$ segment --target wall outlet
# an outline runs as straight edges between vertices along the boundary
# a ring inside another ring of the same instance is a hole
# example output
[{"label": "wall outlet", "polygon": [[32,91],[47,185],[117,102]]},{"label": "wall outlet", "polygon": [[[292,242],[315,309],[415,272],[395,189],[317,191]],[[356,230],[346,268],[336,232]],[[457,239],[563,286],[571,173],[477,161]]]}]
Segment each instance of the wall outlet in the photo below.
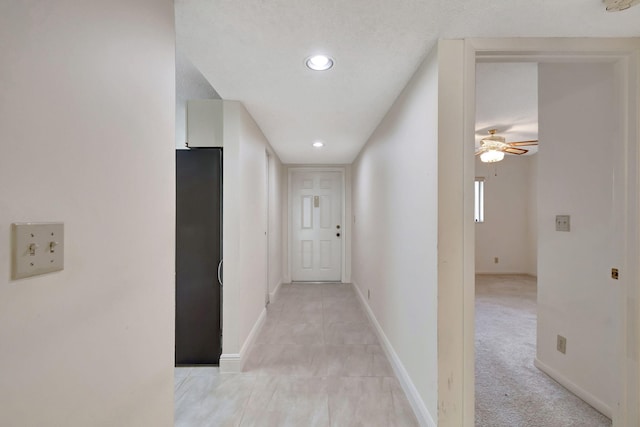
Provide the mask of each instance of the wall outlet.
[{"label": "wall outlet", "polygon": [[570,232],[570,215],[558,215],[557,214],[555,224],[556,222],[556,231]]},{"label": "wall outlet", "polygon": [[370,297],[370,291],[368,288],[367,294],[367,298],[369,301]]},{"label": "wall outlet", "polygon": [[560,335],[557,335],[557,350],[562,353],[565,354],[566,354],[566,338]]},{"label": "wall outlet", "polygon": [[497,264],[499,263],[499,257],[494,257],[494,263]]}]

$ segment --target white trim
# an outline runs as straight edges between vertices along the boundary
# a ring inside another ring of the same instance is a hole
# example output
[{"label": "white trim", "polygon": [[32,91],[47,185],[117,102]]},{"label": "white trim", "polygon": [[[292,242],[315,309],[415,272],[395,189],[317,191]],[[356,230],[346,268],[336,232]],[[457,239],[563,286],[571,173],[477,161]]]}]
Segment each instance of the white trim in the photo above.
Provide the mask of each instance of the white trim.
[{"label": "white trim", "polygon": [[233,354],[223,354],[220,356],[219,367],[220,373],[237,373],[241,372],[241,358],[239,353],[235,353]]},{"label": "white trim", "polygon": [[[463,359],[463,401],[462,405],[464,426],[475,426],[475,247],[476,225],[470,221],[463,221],[463,290],[462,290],[464,313],[462,321],[463,344],[464,348]],[[463,96],[462,105],[464,109],[463,118],[463,136],[465,141],[471,141],[475,136],[475,118],[476,114],[475,97],[476,51],[472,52],[465,44],[463,55]],[[463,148],[463,161],[464,167],[462,176],[465,181],[463,195],[472,190],[470,181],[475,178],[475,144],[466,144]],[[463,214],[464,218],[472,209],[472,198],[465,197],[463,203]],[[473,105],[469,107],[467,103],[469,94],[474,98]],[[466,357],[470,352],[471,358]],[[466,288],[469,284],[471,289]]]},{"label": "white trim", "polygon": [[270,297],[269,302],[272,303],[276,301],[277,299],[277,293],[283,283],[284,282],[280,281],[273,291],[274,292],[270,292]]},{"label": "white trim", "polygon": [[220,358],[220,363],[219,365],[221,373],[240,373],[243,369],[250,351],[258,334],[263,326],[266,319],[267,311],[264,307],[261,313],[244,343],[239,353],[226,354],[222,354]]},{"label": "white trim", "polygon": [[465,100],[466,92],[470,89],[467,63],[475,64],[475,58],[469,59],[465,54],[465,43],[461,40],[440,40],[437,47],[438,69],[438,140],[437,195],[438,233],[437,238],[438,278],[437,340],[438,364],[438,425],[445,427],[473,427],[475,423],[474,416],[474,306],[473,302],[474,264],[474,237],[476,225],[473,220],[473,186],[475,170],[469,161],[474,162],[473,147],[473,133],[470,138],[467,129],[473,115],[475,104],[466,109]]},{"label": "white trim", "polygon": [[436,423],[426,407],[420,395],[399,358],[385,334],[381,326],[378,322],[373,312],[355,282],[351,284],[355,289],[356,293],[372,324],[383,349],[391,364],[393,370],[407,397],[420,426],[425,427],[436,427]]},{"label": "white trim", "polygon": [[534,365],[539,369],[548,375],[557,382],[587,403],[595,409],[610,419],[612,418],[612,411],[611,407],[590,393],[574,383],[557,371],[542,362],[538,358],[534,358]]},{"label": "white trim", "polygon": [[270,300],[269,282],[270,282],[270,218],[271,192],[271,181],[270,177],[271,163],[271,155],[268,149],[265,149],[265,205],[266,212],[265,213],[265,297],[265,307],[269,304]]},{"label": "white trim", "polygon": [[352,238],[347,233],[345,213],[347,208],[346,203],[346,184],[345,179],[346,171],[346,167],[333,167],[311,166],[307,167],[301,166],[288,167],[288,185],[287,189],[288,195],[288,204],[287,208],[288,216],[288,222],[287,227],[288,231],[287,250],[287,271],[289,280],[294,281],[292,277],[292,266],[291,262],[292,252],[292,241],[293,237],[292,228],[292,187],[291,182],[293,172],[307,171],[312,172],[339,172],[341,175],[342,205],[341,210],[341,221],[343,229],[341,243],[341,282],[346,284],[346,240]]},{"label": "white trim", "polygon": [[537,275],[534,275],[530,273],[520,272],[507,272],[509,271],[503,272],[480,272],[480,271],[475,273],[475,275],[492,276],[526,276],[534,278],[537,278]]}]

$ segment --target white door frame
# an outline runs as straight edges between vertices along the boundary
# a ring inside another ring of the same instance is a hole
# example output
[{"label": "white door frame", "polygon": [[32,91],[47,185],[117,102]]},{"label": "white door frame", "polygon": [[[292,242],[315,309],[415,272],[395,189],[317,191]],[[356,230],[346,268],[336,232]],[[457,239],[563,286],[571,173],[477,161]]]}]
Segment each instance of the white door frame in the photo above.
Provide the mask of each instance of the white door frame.
[{"label": "white door frame", "polygon": [[271,181],[270,177],[271,171],[271,155],[269,151],[265,149],[265,181],[266,189],[265,193],[266,201],[265,206],[266,210],[265,217],[266,224],[265,225],[265,242],[266,252],[265,250],[266,264],[265,272],[266,278],[265,301],[265,307],[270,303],[270,256],[271,258],[270,249],[270,224],[271,216],[270,212],[271,208],[271,198],[272,194],[271,189]]},{"label": "white door frame", "polygon": [[[622,270],[628,278],[620,306],[622,323],[618,353],[621,378],[620,405],[614,409],[614,425],[619,426],[640,425],[640,370],[639,366],[640,342],[638,335],[640,315],[640,265],[639,261],[640,235],[639,231],[640,217],[638,191],[639,187],[640,153],[640,38],[615,39],[593,38],[505,38],[501,39],[465,39],[462,50],[451,49],[445,59],[451,63],[462,64],[462,71],[450,70],[455,76],[447,78],[446,85],[452,85],[452,78],[462,85],[462,100],[453,100],[452,109],[444,113],[446,123],[438,132],[446,133],[448,127],[457,132],[447,120],[457,118],[463,121],[463,137],[452,142],[460,146],[439,156],[439,170],[447,170],[446,177],[459,177],[452,182],[461,186],[450,191],[462,190],[462,199],[452,198],[438,201],[440,215],[452,214],[456,219],[462,214],[462,239],[452,244],[453,249],[446,260],[448,269],[457,270],[462,278],[462,291],[446,277],[439,284],[439,298],[457,303],[446,305],[446,318],[439,317],[439,332],[450,332],[448,339],[464,350],[462,359],[446,360],[447,354],[440,354],[439,376],[444,375],[450,389],[456,383],[455,390],[448,390],[440,401],[440,406],[462,408],[455,415],[442,416],[443,425],[474,426],[474,356],[474,307],[475,289],[474,266],[475,238],[473,224],[473,182],[475,175],[473,142],[475,131],[475,65],[477,58],[501,61],[569,61],[573,58],[583,60],[609,58],[619,61],[627,95],[625,114],[626,124],[624,145],[627,153],[625,171],[627,190],[626,198],[625,227],[627,239]],[[441,232],[460,226],[460,221],[438,225]],[[446,320],[453,324],[453,328],[447,328]]]},{"label": "white door frame", "polygon": [[312,166],[310,167],[292,167],[288,168],[288,235],[287,243],[288,249],[287,259],[288,277],[292,279],[292,241],[293,237],[292,226],[292,175],[296,172],[336,172],[340,173],[342,197],[341,215],[342,231],[342,238],[340,239],[341,255],[341,282],[346,283],[346,241],[351,238],[348,234],[350,230],[346,223],[346,202],[345,167],[324,167]]}]

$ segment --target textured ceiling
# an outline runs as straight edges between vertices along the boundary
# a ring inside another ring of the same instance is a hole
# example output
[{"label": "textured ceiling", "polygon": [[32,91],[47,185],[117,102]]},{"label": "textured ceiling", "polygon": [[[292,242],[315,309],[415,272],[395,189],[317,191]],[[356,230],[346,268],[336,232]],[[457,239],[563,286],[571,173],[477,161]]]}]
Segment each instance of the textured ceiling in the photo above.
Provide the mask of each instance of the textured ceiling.
[{"label": "textured ceiling", "polygon": [[[485,37],[588,36],[640,36],[640,6],[619,13],[607,13],[601,0],[403,0],[176,0],[176,21],[178,49],[184,52],[224,99],[242,100],[284,163],[350,163],[355,157],[420,63],[439,38]],[[305,68],[304,58],[321,51],[335,57],[336,66],[328,72],[313,72]],[[323,149],[312,149],[311,144],[315,139],[326,143]]]}]

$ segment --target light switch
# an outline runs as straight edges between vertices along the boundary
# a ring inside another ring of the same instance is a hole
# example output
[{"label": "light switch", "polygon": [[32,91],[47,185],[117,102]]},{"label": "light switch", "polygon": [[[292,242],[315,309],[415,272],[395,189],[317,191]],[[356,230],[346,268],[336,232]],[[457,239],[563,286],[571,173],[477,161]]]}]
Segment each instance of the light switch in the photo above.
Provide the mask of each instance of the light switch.
[{"label": "light switch", "polygon": [[13,223],[12,228],[12,280],[63,270],[64,266],[64,223]]},{"label": "light switch", "polygon": [[556,231],[560,231],[569,232],[570,230],[570,215],[557,215],[556,218]]}]

